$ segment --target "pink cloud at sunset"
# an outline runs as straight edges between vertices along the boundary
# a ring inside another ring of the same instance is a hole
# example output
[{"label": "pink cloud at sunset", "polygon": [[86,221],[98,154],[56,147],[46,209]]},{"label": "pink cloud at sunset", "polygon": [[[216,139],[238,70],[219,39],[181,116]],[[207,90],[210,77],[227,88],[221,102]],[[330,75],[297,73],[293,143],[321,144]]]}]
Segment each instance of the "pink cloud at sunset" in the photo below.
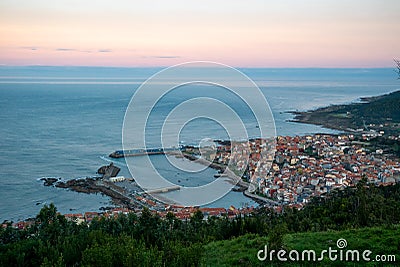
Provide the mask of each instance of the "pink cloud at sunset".
[{"label": "pink cloud at sunset", "polygon": [[154,1],[150,4],[143,1],[50,1],[41,0],[19,1],[3,0],[0,4],[0,64],[13,65],[78,65],[111,66],[164,66],[192,60],[210,60],[241,67],[380,67],[391,66],[394,58],[399,57],[398,46],[400,42],[400,2],[396,0],[380,1],[376,0],[356,1],[314,1],[310,0],[292,1],[212,1]]}]

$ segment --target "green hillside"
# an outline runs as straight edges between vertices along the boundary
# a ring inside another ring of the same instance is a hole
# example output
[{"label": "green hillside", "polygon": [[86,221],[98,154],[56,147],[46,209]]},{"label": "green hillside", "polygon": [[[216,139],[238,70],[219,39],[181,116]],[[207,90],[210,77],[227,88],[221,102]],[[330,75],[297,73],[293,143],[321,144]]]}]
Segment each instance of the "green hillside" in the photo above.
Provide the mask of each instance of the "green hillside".
[{"label": "green hillside", "polygon": [[371,98],[363,99],[368,102],[350,105],[349,112],[353,113],[355,118],[359,117],[364,119],[371,123],[385,123],[385,121],[390,121],[398,123],[400,122],[400,91],[398,91],[385,95]]},{"label": "green hillside", "polygon": [[[400,260],[400,225],[389,227],[376,227],[346,230],[342,231],[311,232],[305,233],[287,234],[283,236],[283,247],[287,251],[295,250],[301,252],[304,250],[316,250],[317,260],[322,250],[328,250],[328,248],[337,249],[336,241],[344,238],[347,242],[347,249],[352,250],[358,250],[360,253],[360,261],[351,261],[347,262],[341,261],[332,261],[326,256],[323,261],[319,261],[311,262],[307,261],[291,262],[280,262],[275,258],[275,262],[267,261],[260,261],[257,257],[257,252],[262,249],[269,241],[268,237],[249,234],[228,240],[213,242],[206,245],[202,263],[203,266],[308,266],[312,265],[317,266],[391,266],[395,266],[396,263],[389,261],[388,255],[395,255],[396,259]],[[370,257],[370,262],[363,261],[361,253],[365,250],[373,251]],[[376,255],[383,255],[387,256],[387,261],[378,263],[374,259]]]}]

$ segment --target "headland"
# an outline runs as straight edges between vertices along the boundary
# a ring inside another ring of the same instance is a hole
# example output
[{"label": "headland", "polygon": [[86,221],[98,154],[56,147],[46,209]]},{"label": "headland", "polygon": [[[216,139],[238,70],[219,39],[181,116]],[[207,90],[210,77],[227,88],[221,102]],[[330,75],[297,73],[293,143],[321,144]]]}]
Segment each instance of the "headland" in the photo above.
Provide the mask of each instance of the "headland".
[{"label": "headland", "polygon": [[400,135],[400,91],[396,91],[385,95],[360,98],[361,102],[339,105],[333,105],[303,112],[293,111],[288,112],[295,115],[293,122],[297,122],[311,124],[320,125],[324,127],[346,132],[373,134],[380,135],[378,134]]}]

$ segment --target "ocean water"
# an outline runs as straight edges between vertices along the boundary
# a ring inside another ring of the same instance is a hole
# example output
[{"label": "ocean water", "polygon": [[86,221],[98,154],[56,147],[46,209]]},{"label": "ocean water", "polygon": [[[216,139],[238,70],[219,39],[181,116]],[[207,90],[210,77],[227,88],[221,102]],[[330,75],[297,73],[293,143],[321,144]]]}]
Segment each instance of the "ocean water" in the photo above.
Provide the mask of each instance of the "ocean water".
[{"label": "ocean water", "polygon": [[[157,72],[160,68],[106,68],[84,67],[14,67],[0,66],[0,222],[7,219],[15,221],[35,216],[43,204],[54,202],[61,213],[95,211],[101,207],[110,205],[110,198],[100,195],[90,195],[49,187],[44,187],[39,179],[43,177],[60,177],[67,179],[94,175],[99,166],[109,163],[108,153],[122,148],[121,139],[122,126],[126,108],[137,87],[150,76]],[[331,133],[335,131],[311,125],[288,122],[293,116],[285,111],[297,110],[301,111],[328,105],[358,101],[360,97],[378,95],[400,89],[400,83],[394,71],[389,69],[241,69],[244,73],[254,80],[261,89],[270,105],[275,121],[277,133],[281,135],[299,135],[320,132]],[[188,144],[196,144],[204,137],[223,138],[227,135],[221,126],[206,120],[197,120],[182,130],[181,141]],[[170,110],[175,105],[176,101],[208,93],[201,88],[196,88],[191,91],[181,91],[164,100],[152,115],[154,131],[149,131],[148,145],[157,145],[159,133],[157,123],[161,123],[166,111]],[[240,207],[243,203],[254,204],[240,193],[231,192],[223,198],[209,205],[228,207],[232,205]],[[151,161],[160,165],[164,172],[174,180],[180,174],[166,165],[165,160],[155,156]],[[246,110],[240,110],[253,136],[257,135],[251,116],[246,117]],[[121,175],[131,177],[123,158],[115,161],[118,166],[122,167]],[[204,172],[204,181],[210,180],[215,171],[209,169]],[[230,104],[235,106],[234,98]],[[179,180],[186,181],[186,176]],[[193,179],[187,183],[195,183]]]}]

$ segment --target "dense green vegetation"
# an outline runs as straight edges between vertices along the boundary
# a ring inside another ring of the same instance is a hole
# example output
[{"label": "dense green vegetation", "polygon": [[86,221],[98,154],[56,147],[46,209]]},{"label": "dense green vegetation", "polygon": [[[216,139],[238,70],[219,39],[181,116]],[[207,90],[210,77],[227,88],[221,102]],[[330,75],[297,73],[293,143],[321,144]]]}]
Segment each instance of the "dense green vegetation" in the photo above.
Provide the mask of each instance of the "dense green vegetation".
[{"label": "dense green vegetation", "polygon": [[349,111],[356,115],[356,117],[363,118],[369,122],[367,123],[377,123],[375,124],[383,123],[388,120],[395,122],[400,122],[400,91],[396,91],[386,95],[370,98],[367,103],[360,103],[349,106],[350,107]]},{"label": "dense green vegetation", "polygon": [[378,253],[399,254],[400,244],[399,226],[400,218],[400,184],[384,187],[369,186],[363,180],[356,188],[337,191],[323,197],[313,199],[311,203],[300,211],[288,208],[280,215],[268,209],[261,209],[249,216],[233,218],[211,218],[204,220],[201,212],[196,212],[190,220],[182,221],[169,214],[164,220],[145,209],[140,216],[133,214],[116,218],[103,218],[93,221],[89,226],[85,224],[77,225],[58,214],[54,205],[44,207],[37,216],[34,225],[25,230],[17,230],[10,226],[0,230],[0,266],[164,266],[237,265],[250,266],[259,264],[255,253],[267,243],[271,249],[289,249],[306,247],[310,245],[312,249],[324,248],[329,240],[335,242],[338,237],[347,238],[350,245],[356,244],[364,247],[369,239]]}]

